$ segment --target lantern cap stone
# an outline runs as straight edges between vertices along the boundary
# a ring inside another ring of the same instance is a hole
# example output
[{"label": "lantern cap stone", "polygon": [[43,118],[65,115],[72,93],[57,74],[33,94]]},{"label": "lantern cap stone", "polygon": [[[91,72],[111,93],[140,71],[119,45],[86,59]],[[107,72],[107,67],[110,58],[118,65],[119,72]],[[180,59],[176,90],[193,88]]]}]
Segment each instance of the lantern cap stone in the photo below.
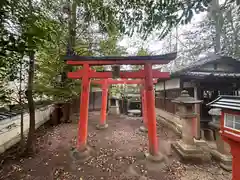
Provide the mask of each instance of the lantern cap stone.
[{"label": "lantern cap stone", "polygon": [[219,108],[212,108],[208,111],[209,115],[216,116],[220,116],[221,114],[221,110],[223,109]]},{"label": "lantern cap stone", "polygon": [[182,94],[177,98],[171,101],[178,104],[197,104],[202,102],[201,100],[197,100],[189,95],[188,91],[184,90],[180,93]]}]

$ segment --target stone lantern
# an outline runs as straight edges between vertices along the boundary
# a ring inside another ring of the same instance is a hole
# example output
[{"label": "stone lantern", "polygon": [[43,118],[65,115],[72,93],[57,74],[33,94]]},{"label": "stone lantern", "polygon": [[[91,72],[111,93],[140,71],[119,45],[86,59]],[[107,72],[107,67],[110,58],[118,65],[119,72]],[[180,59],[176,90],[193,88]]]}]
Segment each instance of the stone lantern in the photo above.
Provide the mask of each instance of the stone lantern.
[{"label": "stone lantern", "polygon": [[120,104],[119,103],[120,97],[116,96],[111,96],[109,99],[109,114],[118,115],[120,114]]},{"label": "stone lantern", "polygon": [[212,116],[212,121],[208,124],[220,124],[221,109],[219,108],[213,108],[211,109],[210,109],[208,113]]},{"label": "stone lantern", "polygon": [[194,141],[194,133],[196,130],[196,123],[195,123],[197,116],[194,109],[195,104],[198,104],[202,102],[202,101],[196,99],[190,96],[186,90],[184,90],[183,92],[182,90],[180,97],[179,97],[172,101],[172,102],[176,103],[177,115],[181,118],[182,124],[182,138],[174,144],[173,143],[173,148],[177,151],[184,160],[195,160],[206,161],[210,160],[210,156],[209,153],[203,151],[197,146],[196,145]]},{"label": "stone lantern", "polygon": [[209,125],[214,131],[216,139],[216,145],[217,149],[211,149],[211,151],[210,151],[213,157],[214,158],[220,162],[220,166],[224,169],[229,171],[232,170],[232,156],[231,154],[229,145],[225,142],[223,140],[220,133],[220,125],[221,109],[219,108],[212,108],[208,113],[212,116],[212,120],[213,121],[209,122]]}]

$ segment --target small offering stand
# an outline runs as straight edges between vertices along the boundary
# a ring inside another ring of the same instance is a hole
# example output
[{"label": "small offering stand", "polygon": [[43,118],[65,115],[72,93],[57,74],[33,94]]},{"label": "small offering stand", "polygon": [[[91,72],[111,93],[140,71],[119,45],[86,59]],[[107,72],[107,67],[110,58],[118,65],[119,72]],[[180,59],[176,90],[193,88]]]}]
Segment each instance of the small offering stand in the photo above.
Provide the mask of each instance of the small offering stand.
[{"label": "small offering stand", "polygon": [[220,96],[219,98],[209,104],[211,107],[220,108],[222,109],[220,127],[220,133],[224,141],[225,141],[229,144],[231,148],[232,160],[232,180],[239,180],[240,178],[240,97],[238,96]]}]

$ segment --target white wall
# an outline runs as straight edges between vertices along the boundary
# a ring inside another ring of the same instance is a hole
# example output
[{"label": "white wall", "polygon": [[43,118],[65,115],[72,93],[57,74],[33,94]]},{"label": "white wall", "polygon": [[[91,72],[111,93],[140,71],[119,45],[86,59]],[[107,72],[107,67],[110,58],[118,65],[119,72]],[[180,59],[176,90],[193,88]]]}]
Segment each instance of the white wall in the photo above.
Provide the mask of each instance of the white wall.
[{"label": "white wall", "polygon": [[[20,115],[17,116],[10,119],[7,119],[0,121],[0,154],[4,152],[11,147],[20,141]],[[36,129],[38,128],[50,119],[50,115],[53,111],[54,110],[54,106],[52,105],[51,105],[35,110],[35,117],[36,123],[35,125]],[[23,122],[24,122],[24,132],[25,136],[28,132],[29,128],[29,113],[25,113],[24,116]]]}]

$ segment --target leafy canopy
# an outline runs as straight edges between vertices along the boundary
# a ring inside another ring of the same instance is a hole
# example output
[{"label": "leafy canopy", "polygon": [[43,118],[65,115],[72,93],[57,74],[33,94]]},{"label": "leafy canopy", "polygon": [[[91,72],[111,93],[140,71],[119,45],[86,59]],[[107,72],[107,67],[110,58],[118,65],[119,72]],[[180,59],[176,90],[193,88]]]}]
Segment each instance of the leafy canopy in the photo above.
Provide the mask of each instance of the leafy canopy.
[{"label": "leafy canopy", "polygon": [[85,9],[85,17],[89,22],[93,19],[98,20],[101,28],[107,31],[113,31],[119,28],[122,33],[127,34],[131,36],[136,32],[141,34],[145,40],[150,33],[155,30],[161,30],[160,39],[166,36],[170,29],[180,23],[184,24],[189,23],[195,13],[203,12],[203,11],[207,10],[207,7],[211,0],[193,0],[189,1],[175,0],[115,0],[111,1],[97,0],[90,0],[82,1],[78,0],[79,4]]}]

